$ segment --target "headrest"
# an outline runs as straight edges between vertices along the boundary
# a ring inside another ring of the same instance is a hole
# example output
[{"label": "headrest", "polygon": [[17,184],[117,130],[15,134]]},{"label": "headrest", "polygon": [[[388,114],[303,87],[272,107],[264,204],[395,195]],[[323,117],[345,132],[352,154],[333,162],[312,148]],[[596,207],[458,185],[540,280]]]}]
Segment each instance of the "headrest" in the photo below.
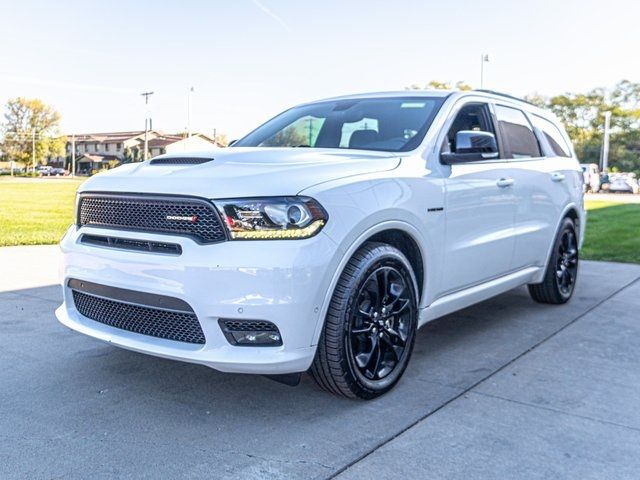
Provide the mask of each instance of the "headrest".
[{"label": "headrest", "polygon": [[378,140],[378,132],[374,130],[368,129],[366,130],[357,130],[353,132],[350,138],[349,143],[349,148],[359,148],[364,147]]}]

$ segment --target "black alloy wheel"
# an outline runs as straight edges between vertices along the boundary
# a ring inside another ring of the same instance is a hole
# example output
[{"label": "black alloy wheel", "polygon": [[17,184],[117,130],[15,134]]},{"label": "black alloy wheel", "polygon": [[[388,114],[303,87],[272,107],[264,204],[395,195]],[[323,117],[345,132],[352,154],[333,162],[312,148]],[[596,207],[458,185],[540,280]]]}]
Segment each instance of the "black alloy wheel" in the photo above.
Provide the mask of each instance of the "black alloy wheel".
[{"label": "black alloy wheel", "polygon": [[401,251],[388,244],[369,242],[361,247],[348,262],[335,288],[310,374],[320,387],[332,393],[352,398],[371,399],[381,395],[389,390],[398,382],[405,370],[412,352],[417,327],[418,311],[417,283],[411,265]]},{"label": "black alloy wheel", "polygon": [[349,339],[350,355],[359,373],[370,381],[384,378],[395,369],[405,353],[410,332],[414,313],[412,308],[411,291],[407,286],[403,277],[398,270],[390,266],[381,266],[372,272],[360,288],[357,297],[356,305],[351,316]]},{"label": "black alloy wheel", "polygon": [[574,223],[570,218],[565,218],[562,223],[555,239],[549,262],[545,271],[545,275],[541,283],[528,285],[529,292],[534,301],[541,303],[556,304],[566,303],[571,297],[574,291],[578,275],[579,257],[578,240]]}]

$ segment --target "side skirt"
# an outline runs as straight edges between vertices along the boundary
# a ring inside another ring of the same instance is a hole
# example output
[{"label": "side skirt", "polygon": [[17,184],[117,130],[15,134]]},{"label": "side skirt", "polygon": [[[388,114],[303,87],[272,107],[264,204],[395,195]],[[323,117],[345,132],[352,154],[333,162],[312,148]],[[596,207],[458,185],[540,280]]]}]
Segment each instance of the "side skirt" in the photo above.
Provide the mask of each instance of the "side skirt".
[{"label": "side skirt", "polygon": [[420,310],[419,323],[419,327],[431,321],[448,314],[457,311],[525,284],[532,282],[543,267],[531,266],[475,286],[446,295],[436,300],[432,304]]}]

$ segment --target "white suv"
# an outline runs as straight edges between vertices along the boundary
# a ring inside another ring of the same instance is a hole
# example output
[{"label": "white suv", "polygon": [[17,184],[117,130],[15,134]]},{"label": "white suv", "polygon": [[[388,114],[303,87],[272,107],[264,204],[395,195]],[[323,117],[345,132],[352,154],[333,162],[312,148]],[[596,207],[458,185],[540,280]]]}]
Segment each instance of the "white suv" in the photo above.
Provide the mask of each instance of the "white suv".
[{"label": "white suv", "polygon": [[78,191],[77,220],[61,241],[64,303],[56,312],[60,321],[72,329],[131,350],[204,365],[226,372],[264,374],[294,385],[307,369],[321,387],[336,394],[369,399],[388,391],[400,379],[411,355],[417,328],[434,319],[525,284],[536,302],[559,304],[568,301],[574,289],[585,222],[582,193],[582,173],[566,133],[551,114],[510,96],[488,92],[403,92],[346,96],[302,105],[276,116],[229,148],[186,155],[163,155],[143,163],[129,164],[91,178]]}]

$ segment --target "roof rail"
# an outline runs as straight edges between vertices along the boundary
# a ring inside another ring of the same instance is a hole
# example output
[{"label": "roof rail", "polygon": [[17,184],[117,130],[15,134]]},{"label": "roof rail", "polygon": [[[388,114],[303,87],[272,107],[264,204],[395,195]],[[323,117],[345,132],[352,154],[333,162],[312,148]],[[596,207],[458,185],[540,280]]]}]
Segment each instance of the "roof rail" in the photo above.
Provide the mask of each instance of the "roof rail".
[{"label": "roof rail", "polygon": [[515,100],[529,104],[534,106],[538,106],[531,102],[522,98],[517,97],[512,95],[487,89],[475,89],[474,91],[491,94]]}]

